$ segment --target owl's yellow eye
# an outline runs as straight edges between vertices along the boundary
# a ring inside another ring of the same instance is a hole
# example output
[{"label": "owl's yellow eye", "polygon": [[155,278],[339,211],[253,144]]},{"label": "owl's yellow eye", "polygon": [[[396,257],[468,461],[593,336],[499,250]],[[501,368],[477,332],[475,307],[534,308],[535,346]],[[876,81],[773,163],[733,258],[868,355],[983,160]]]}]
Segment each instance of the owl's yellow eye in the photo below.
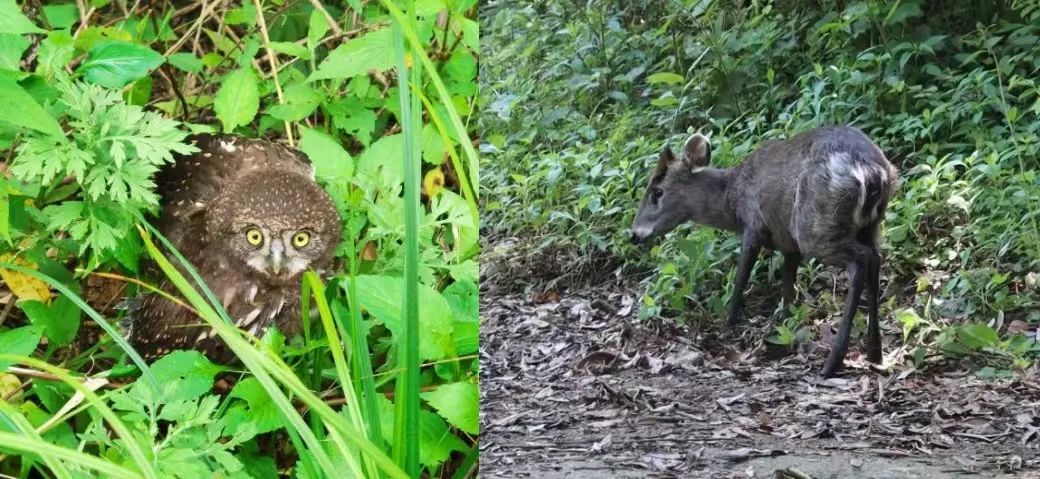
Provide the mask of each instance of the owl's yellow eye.
[{"label": "owl's yellow eye", "polygon": [[302,248],[308,245],[310,240],[310,234],[305,231],[299,231],[293,236],[292,241],[294,247],[298,248]]},{"label": "owl's yellow eye", "polygon": [[249,244],[255,246],[259,246],[263,241],[263,234],[259,229],[251,228],[246,231],[246,238]]}]

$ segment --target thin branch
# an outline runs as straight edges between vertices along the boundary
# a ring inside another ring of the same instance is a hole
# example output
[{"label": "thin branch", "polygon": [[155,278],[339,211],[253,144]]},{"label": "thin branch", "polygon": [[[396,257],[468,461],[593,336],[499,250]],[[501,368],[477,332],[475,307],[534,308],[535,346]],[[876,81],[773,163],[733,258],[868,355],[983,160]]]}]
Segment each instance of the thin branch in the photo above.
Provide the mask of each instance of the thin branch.
[{"label": "thin branch", "polygon": [[[270,42],[266,22],[264,18],[262,5],[260,0],[253,0],[257,10],[257,18],[267,58],[272,70],[272,74],[278,99],[280,104],[284,104],[284,97],[278,74],[278,68],[276,56],[270,46]],[[291,147],[295,146],[290,121],[284,121],[288,142]]]}]

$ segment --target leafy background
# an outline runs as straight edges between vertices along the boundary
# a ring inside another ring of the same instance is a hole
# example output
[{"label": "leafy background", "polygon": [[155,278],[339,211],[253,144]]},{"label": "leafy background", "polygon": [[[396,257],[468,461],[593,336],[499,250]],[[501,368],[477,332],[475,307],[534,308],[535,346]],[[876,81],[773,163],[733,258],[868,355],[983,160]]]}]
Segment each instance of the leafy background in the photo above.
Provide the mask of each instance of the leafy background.
[{"label": "leafy background", "polygon": [[[477,163],[469,119],[478,107],[477,64],[479,48],[475,1],[342,2],[296,1],[129,2],[98,0],[70,3],[0,0],[0,162],[0,300],[0,445],[0,474],[18,477],[332,477],[347,472],[368,477],[469,477],[476,471],[478,425],[477,346]],[[305,277],[305,307],[317,312],[302,338],[287,338],[274,332],[253,343],[221,322],[227,315],[174,269],[177,253],[154,247],[161,242],[146,225],[159,206],[151,176],[178,155],[192,152],[187,133],[218,130],[283,142],[303,150],[315,165],[317,181],[330,193],[344,222],[338,254],[343,270],[331,278]],[[176,352],[146,366],[121,337],[122,298],[136,296],[164,278],[145,273],[149,258],[238,354],[242,367],[215,365],[194,351]],[[407,304],[417,305],[422,315],[411,314]]]},{"label": "leafy background", "polygon": [[[483,64],[487,105],[480,120],[484,160],[482,211],[493,255],[515,255],[538,267],[503,274],[531,278],[527,287],[549,289],[608,281],[637,282],[643,290],[642,317],[666,316],[713,328],[729,300],[737,237],[705,228],[681,228],[648,252],[625,245],[625,235],[661,146],[678,146],[693,130],[711,134],[714,160],[725,166],[738,163],[766,139],[785,138],[815,126],[848,123],[865,130],[901,171],[902,183],[886,215],[884,248],[887,327],[901,335],[911,367],[960,358],[968,359],[981,375],[1010,375],[1016,369],[1030,367],[1035,356],[1040,254],[1040,180],[1037,175],[1040,121],[1040,90],[1035,80],[1040,64],[1040,6],[1036,2],[824,1],[800,2],[665,0],[640,2],[554,0],[520,3],[493,2],[482,14],[486,60]],[[843,278],[811,262],[799,277],[803,306],[785,313],[769,340],[784,347],[816,337],[816,327],[840,308]],[[776,296],[780,258],[758,264],[750,296]]]}]

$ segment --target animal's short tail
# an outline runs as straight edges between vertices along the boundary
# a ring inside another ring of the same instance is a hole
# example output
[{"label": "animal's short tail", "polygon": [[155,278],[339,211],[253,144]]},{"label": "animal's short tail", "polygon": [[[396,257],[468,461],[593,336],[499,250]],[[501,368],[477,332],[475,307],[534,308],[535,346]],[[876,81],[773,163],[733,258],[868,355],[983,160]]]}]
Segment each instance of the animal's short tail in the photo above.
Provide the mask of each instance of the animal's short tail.
[{"label": "animal's short tail", "polygon": [[897,173],[894,168],[889,165],[877,165],[877,167],[869,169],[867,173],[860,176],[861,184],[860,204],[858,206],[858,216],[862,223],[870,223],[879,219],[883,215],[889,199],[898,182]]}]

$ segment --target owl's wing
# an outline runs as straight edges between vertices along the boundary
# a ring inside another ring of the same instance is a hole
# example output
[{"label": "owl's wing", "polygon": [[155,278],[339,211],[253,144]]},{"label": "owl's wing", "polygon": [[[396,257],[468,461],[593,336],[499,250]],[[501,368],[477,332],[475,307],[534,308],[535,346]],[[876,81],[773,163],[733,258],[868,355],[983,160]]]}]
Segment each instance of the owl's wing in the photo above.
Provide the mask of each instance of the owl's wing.
[{"label": "owl's wing", "polygon": [[163,216],[172,216],[174,221],[188,217],[205,210],[211,201],[217,197],[223,188],[240,176],[259,169],[270,170],[281,170],[313,177],[313,167],[306,155],[278,144],[262,140],[248,139],[236,135],[218,134],[197,134],[188,138],[200,149],[196,154],[175,157],[175,163],[161,170],[156,179],[157,185],[164,207]]}]

